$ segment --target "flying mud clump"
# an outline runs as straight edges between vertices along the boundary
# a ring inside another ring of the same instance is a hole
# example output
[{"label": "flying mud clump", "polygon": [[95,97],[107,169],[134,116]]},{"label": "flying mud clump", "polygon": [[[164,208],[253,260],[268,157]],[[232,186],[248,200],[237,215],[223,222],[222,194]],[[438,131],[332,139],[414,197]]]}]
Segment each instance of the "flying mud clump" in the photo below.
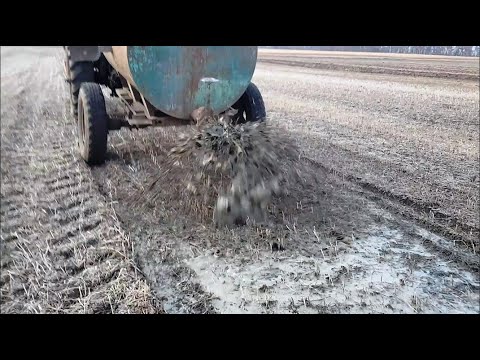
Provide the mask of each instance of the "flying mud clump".
[{"label": "flying mud clump", "polygon": [[273,196],[284,194],[284,188],[288,183],[301,179],[298,167],[299,152],[291,142],[263,121],[243,123],[235,123],[236,110],[232,110],[220,116],[215,116],[205,110],[197,114],[197,123],[192,133],[180,139],[180,143],[169,150],[168,157],[168,168],[161,171],[162,183],[181,182],[180,193],[176,195],[183,197],[188,204],[188,208],[194,212],[212,215],[216,225],[220,227],[226,226],[243,225],[249,222],[260,222],[264,220],[267,208]]}]

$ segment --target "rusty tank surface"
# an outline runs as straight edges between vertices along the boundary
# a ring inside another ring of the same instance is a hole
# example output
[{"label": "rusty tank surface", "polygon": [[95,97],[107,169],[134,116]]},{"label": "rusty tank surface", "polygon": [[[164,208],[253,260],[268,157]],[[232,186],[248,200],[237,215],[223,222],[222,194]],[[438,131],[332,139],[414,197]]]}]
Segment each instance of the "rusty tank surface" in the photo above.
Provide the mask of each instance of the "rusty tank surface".
[{"label": "rusty tank surface", "polygon": [[[70,94],[73,114],[78,124],[80,153],[88,164],[102,164],[105,160],[108,131],[118,129],[124,126],[141,127],[188,124],[195,120],[195,111],[204,108],[218,115],[232,108],[238,111],[236,121],[263,121],[266,116],[264,104],[259,90],[251,81],[255,70],[257,59],[257,46],[65,46],[65,74],[70,86]],[[107,115],[102,87],[110,88],[113,97],[118,97],[127,106],[128,114],[124,119],[112,119]]]},{"label": "rusty tank surface", "polygon": [[257,47],[219,46],[195,47],[166,46],[158,47],[128,46],[115,46],[105,56],[109,63],[127,80],[156,108],[171,116],[181,119],[188,119],[193,111],[198,108],[204,106],[211,108],[217,114],[226,110],[238,100],[247,88],[253,75],[257,59]]}]

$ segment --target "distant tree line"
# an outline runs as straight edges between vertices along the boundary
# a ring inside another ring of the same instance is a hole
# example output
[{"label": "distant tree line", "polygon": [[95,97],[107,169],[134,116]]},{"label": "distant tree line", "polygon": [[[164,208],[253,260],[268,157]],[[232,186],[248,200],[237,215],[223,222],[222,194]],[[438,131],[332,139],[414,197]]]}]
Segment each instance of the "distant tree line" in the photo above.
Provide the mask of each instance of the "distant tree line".
[{"label": "distant tree line", "polygon": [[416,54],[437,55],[464,56],[473,56],[480,57],[480,46],[263,46],[263,48],[273,48],[296,49],[313,50],[336,51],[347,51],[370,52],[395,53],[405,53]]}]

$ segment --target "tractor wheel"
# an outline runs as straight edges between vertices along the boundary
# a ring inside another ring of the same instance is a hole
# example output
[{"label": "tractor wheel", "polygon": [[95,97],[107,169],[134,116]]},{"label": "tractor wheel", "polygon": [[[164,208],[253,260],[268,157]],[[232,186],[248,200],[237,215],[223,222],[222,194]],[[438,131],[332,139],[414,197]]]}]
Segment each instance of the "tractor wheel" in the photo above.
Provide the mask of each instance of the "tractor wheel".
[{"label": "tractor wheel", "polygon": [[254,83],[250,83],[246,91],[233,107],[235,109],[239,112],[235,115],[234,120],[237,123],[241,123],[261,121],[265,121],[266,117],[266,112],[264,102],[261,94],[258,88]]},{"label": "tractor wheel", "polygon": [[78,103],[79,91],[82,83],[87,82],[94,82],[95,77],[94,66],[93,62],[75,62],[71,60],[67,49],[67,55],[65,63],[66,79],[69,83],[70,96],[71,100],[71,106],[72,112],[75,118],[78,116]]},{"label": "tractor wheel", "polygon": [[105,100],[100,85],[95,83],[83,83],[80,88],[78,99],[78,116],[77,120],[78,124],[79,150],[82,157],[89,165],[97,165],[102,164],[105,160],[107,148],[108,124],[108,118],[105,105]]}]

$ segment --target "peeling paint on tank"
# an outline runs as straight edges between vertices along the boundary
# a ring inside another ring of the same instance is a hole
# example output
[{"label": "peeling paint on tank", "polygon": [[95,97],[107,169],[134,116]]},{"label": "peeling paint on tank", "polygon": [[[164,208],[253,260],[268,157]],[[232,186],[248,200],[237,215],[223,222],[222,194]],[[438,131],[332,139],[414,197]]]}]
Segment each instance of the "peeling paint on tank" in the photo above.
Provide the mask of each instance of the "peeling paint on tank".
[{"label": "peeling paint on tank", "polygon": [[221,81],[217,79],[212,77],[205,77],[203,78],[199,81],[204,82],[210,83],[215,82]]},{"label": "peeling paint on tank", "polygon": [[[154,106],[168,114],[175,117],[186,119],[194,109],[209,104],[216,113],[225,110],[240,98],[250,82],[256,65],[257,53],[257,47],[223,47],[219,46],[203,47],[128,47],[128,59],[133,79],[139,90]],[[208,77],[219,81],[207,81]]]}]

